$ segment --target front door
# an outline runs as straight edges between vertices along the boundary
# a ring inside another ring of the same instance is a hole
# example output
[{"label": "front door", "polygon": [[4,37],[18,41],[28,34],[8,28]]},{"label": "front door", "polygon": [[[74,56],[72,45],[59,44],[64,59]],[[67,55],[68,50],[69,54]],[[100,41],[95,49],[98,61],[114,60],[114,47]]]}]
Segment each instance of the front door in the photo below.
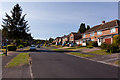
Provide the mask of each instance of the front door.
[{"label": "front door", "polygon": [[105,43],[110,44],[111,44],[111,38],[107,38],[106,40],[105,38]]}]

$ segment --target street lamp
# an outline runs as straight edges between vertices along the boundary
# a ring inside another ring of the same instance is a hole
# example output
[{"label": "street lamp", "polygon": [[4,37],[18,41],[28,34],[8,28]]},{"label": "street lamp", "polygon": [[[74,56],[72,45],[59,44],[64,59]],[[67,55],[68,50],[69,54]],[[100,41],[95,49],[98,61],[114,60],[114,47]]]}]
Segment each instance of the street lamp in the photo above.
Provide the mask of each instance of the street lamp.
[{"label": "street lamp", "polygon": [[8,39],[6,39],[6,57],[7,55],[7,45]]}]

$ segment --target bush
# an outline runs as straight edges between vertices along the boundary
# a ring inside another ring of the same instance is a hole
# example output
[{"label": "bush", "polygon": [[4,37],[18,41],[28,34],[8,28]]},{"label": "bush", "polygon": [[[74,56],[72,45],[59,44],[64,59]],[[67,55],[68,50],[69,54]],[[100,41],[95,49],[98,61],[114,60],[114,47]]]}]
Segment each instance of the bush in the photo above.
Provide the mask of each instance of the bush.
[{"label": "bush", "polygon": [[120,35],[115,35],[113,38],[113,43],[119,45],[120,47]]},{"label": "bush", "polygon": [[2,49],[6,49],[6,46],[2,46]]},{"label": "bush", "polygon": [[9,45],[8,47],[8,51],[16,51],[16,46]]},{"label": "bush", "polygon": [[111,44],[102,43],[101,46],[101,48],[107,50],[107,52],[113,53],[118,52],[119,52],[119,46],[113,43]]},{"label": "bush", "polygon": [[108,44],[107,45],[104,41],[104,43],[102,43],[100,47],[103,49],[107,49],[106,48]]},{"label": "bush", "polygon": [[87,46],[87,48],[93,48],[93,46]]},{"label": "bush", "polygon": [[107,44],[106,48],[107,52],[113,53],[118,52],[119,52],[119,48],[118,45],[117,45],[113,43],[114,44]]},{"label": "bush", "polygon": [[23,48],[25,46],[22,45],[20,45],[16,48]]},{"label": "bush", "polygon": [[98,45],[97,41],[90,41],[89,44],[89,46],[97,47]]}]

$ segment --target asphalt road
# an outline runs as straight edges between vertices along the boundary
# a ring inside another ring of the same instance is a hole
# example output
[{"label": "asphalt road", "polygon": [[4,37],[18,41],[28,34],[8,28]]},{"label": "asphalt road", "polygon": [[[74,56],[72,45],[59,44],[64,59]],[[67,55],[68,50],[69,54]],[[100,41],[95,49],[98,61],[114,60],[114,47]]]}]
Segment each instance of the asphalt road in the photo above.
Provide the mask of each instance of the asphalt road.
[{"label": "asphalt road", "polygon": [[96,62],[95,62],[81,58],[65,54],[66,53],[55,52],[44,48],[40,48],[39,50],[31,52],[30,53],[32,60],[32,69],[33,77],[36,78],[118,78],[118,68],[113,66],[108,65]]}]

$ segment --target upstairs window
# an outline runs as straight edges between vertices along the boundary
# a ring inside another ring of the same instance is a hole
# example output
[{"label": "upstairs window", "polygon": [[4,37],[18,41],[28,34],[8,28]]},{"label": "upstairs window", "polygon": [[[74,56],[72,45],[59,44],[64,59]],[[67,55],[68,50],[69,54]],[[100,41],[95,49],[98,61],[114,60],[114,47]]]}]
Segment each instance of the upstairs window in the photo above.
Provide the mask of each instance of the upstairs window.
[{"label": "upstairs window", "polygon": [[116,32],[115,28],[111,28],[110,32],[112,33]]},{"label": "upstairs window", "polygon": [[94,32],[89,34],[91,35],[89,36],[94,36]]},{"label": "upstairs window", "polygon": [[102,31],[97,31],[97,35],[102,35]]}]

